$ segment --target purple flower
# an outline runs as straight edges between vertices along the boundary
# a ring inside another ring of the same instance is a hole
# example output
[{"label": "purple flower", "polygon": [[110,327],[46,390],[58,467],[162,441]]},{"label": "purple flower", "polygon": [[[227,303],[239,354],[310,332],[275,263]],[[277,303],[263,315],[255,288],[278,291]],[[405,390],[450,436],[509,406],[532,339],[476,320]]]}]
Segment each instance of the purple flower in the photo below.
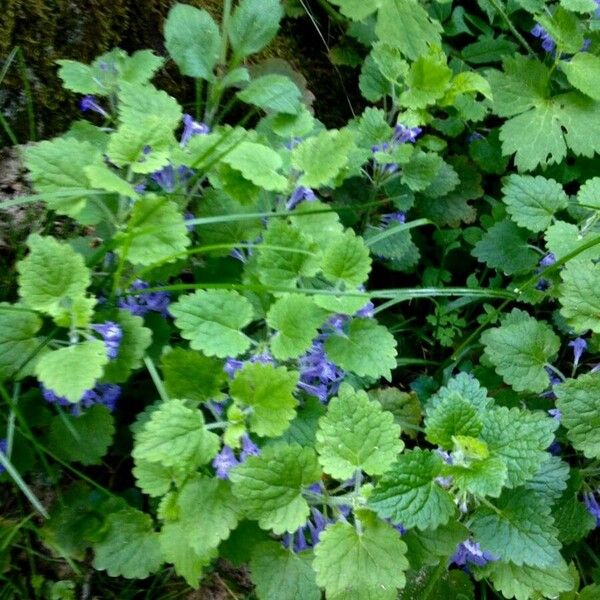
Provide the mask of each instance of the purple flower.
[{"label": "purple flower", "polygon": [[298,186],[294,191],[286,203],[286,210],[290,211],[294,208],[299,204],[304,201],[312,202],[317,200],[316,196],[312,189],[302,186]]},{"label": "purple flower", "polygon": [[216,476],[221,479],[228,479],[229,470],[241,463],[236,458],[232,448],[228,446],[224,446],[220,452],[216,456],[213,460],[212,465],[216,472]]},{"label": "purple flower", "polygon": [[556,258],[554,254],[554,253],[551,252],[547,254],[539,261],[539,266],[542,267],[548,267],[552,265],[556,262]]},{"label": "purple flower", "polygon": [[478,132],[474,131],[468,136],[467,140],[469,144],[473,143],[475,141],[485,139],[483,135]]},{"label": "purple flower", "polygon": [[553,408],[548,410],[548,414],[553,418],[558,421],[560,421],[562,416],[561,410],[557,408]]},{"label": "purple flower", "polygon": [[150,178],[164,191],[168,193],[173,192],[178,187],[180,183],[184,183],[193,175],[193,171],[187,167],[181,166],[176,169],[173,165],[167,165],[160,170],[151,174]]},{"label": "purple flower", "polygon": [[583,496],[585,505],[588,511],[596,520],[596,527],[600,526],[600,505],[597,500],[593,492],[585,492]]},{"label": "purple flower", "polygon": [[355,313],[355,316],[361,318],[374,318],[374,311],[375,307],[372,301],[368,301],[364,306]]},{"label": "purple flower", "polygon": [[307,549],[310,547],[314,547],[319,543],[321,534],[329,524],[335,522],[335,520],[327,518],[323,513],[316,508],[312,506],[310,517],[306,524],[302,526],[293,533],[285,535],[282,542],[285,547],[292,550],[297,553]]},{"label": "purple flower", "polygon": [[[0,442],[0,452],[4,455],[6,455],[8,445],[7,444],[7,440],[5,439],[1,439]],[[6,469],[5,469],[3,465],[0,464],[0,474],[4,473]]]},{"label": "purple flower", "polygon": [[191,138],[197,135],[205,135],[211,132],[207,124],[195,121],[192,116],[188,114],[184,114],[183,119],[184,128],[181,136],[180,145],[185,148]]},{"label": "purple flower", "polygon": [[236,372],[243,367],[244,363],[243,361],[229,357],[225,360],[224,369],[225,373],[231,378],[233,378]]},{"label": "purple flower", "polygon": [[102,336],[104,341],[107,353],[109,359],[114,359],[118,356],[119,349],[123,334],[121,327],[116,323],[111,321],[107,321],[102,324],[92,324],[90,328]]},{"label": "purple flower", "polygon": [[321,335],[315,340],[308,352],[299,359],[300,380],[297,386],[307,393],[316,397],[323,403],[336,393],[342,380],[345,376],[345,372],[337,367],[334,363],[329,360],[324,349],[324,339],[326,336]]},{"label": "purple flower", "polygon": [[397,212],[384,214],[380,216],[380,222],[382,227],[386,228],[393,224],[399,223],[402,224],[406,222],[406,215],[402,210]]},{"label": "purple flower", "polygon": [[536,290],[543,292],[549,289],[550,285],[549,281],[548,280],[541,278],[538,282],[535,287]]},{"label": "purple flower", "polygon": [[535,37],[540,39],[542,43],[542,47],[546,52],[550,53],[554,51],[556,46],[555,42],[549,33],[538,23],[531,29],[530,33]]},{"label": "purple flower", "polygon": [[394,132],[393,141],[398,144],[411,143],[415,143],[418,136],[422,133],[422,129],[418,127],[409,128],[401,124],[397,124]]},{"label": "purple flower", "polygon": [[268,364],[275,365],[275,361],[268,351],[263,351],[262,353],[254,355],[245,361],[239,360],[232,357],[227,358],[224,366],[224,370],[230,378],[234,377],[236,372],[244,366],[246,362],[253,363]]},{"label": "purple flower", "polygon": [[468,539],[458,545],[454,554],[451,559],[451,563],[465,567],[469,565],[483,566],[491,561],[498,560],[492,555],[486,551],[481,550],[480,544],[470,539]]},{"label": "purple flower", "polygon": [[41,387],[42,395],[47,402],[61,406],[71,408],[71,414],[76,415],[81,414],[82,410],[90,407],[96,404],[100,404],[105,406],[113,413],[117,401],[121,394],[121,387],[115,384],[97,384],[93,389],[85,391],[79,401],[73,403],[63,397],[58,396],[54,391],[43,386]]},{"label": "purple flower", "polygon": [[80,110],[84,112],[91,111],[95,112],[101,115],[107,119],[110,115],[99,105],[94,97],[89,94],[81,99],[79,104]]},{"label": "purple flower", "polygon": [[242,449],[240,454],[240,458],[243,463],[248,457],[253,456],[257,456],[260,454],[260,450],[257,445],[253,442],[247,434],[244,434],[241,439]]},{"label": "purple flower", "polygon": [[[129,310],[133,314],[139,316],[143,316],[151,312],[158,312],[164,317],[169,316],[168,308],[170,301],[170,293],[158,291],[143,294],[122,296],[118,302],[118,307]],[[131,286],[130,291],[141,291],[150,287],[148,283],[138,279]]]},{"label": "purple flower", "polygon": [[587,343],[585,339],[579,337],[568,343],[568,346],[573,348],[574,360],[574,365],[577,366],[583,353],[587,350]]}]

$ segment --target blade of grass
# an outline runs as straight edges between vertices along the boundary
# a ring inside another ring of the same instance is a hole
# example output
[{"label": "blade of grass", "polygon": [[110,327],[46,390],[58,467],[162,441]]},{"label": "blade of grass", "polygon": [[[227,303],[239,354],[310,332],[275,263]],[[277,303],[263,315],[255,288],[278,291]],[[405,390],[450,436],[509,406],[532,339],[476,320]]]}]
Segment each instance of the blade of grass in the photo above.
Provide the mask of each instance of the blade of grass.
[{"label": "blade of grass", "polygon": [[49,518],[49,515],[43,506],[40,501],[29,487],[15,468],[10,460],[0,451],[0,464],[6,471],[13,480],[17,486],[35,509],[45,518]]}]

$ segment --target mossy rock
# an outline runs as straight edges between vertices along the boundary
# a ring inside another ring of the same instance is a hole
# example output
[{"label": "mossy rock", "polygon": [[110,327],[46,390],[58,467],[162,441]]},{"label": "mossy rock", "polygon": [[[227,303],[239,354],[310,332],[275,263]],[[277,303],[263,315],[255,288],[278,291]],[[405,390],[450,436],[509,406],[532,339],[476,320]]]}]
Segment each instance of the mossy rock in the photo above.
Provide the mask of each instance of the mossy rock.
[{"label": "mossy rock", "polygon": [[[46,138],[65,130],[77,113],[77,97],[62,89],[55,60],[65,58],[89,62],[98,55],[116,46],[130,52],[143,48],[149,48],[164,56],[162,27],[173,0],[88,0],[84,3],[70,0],[4,0],[5,9],[0,12],[0,57],[7,57],[16,45],[21,49],[25,64],[14,61],[0,87],[0,109],[21,142],[34,138]],[[295,20],[284,25],[282,33],[262,55],[286,59],[307,78],[309,87],[319,98],[321,83],[324,96],[321,106],[340,107],[340,95],[344,96],[343,85],[327,59],[326,50],[311,22]],[[192,100],[192,81],[180,77],[174,65],[168,65],[157,77],[157,84],[184,102]],[[185,0],[190,4],[206,9],[219,19],[224,0]],[[28,95],[32,100],[35,136],[30,131],[27,114]],[[328,119],[325,111],[325,120],[339,126],[343,118]],[[27,93],[23,78],[26,74],[32,93]],[[10,141],[1,126],[0,134],[6,144]]]}]

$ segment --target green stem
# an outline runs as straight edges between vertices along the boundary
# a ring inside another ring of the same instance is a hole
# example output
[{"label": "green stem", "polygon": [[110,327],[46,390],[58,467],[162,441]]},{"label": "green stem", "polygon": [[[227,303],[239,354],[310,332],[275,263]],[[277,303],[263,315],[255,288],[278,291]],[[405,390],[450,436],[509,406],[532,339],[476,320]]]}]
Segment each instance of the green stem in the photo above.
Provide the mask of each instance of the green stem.
[{"label": "green stem", "polygon": [[508,15],[505,11],[501,4],[496,0],[490,0],[490,2],[494,8],[502,18],[505,22],[509,29],[515,37],[521,44],[524,48],[530,55],[535,56],[535,53],[529,44],[512,23]]},{"label": "green stem", "polygon": [[150,375],[162,401],[167,402],[169,401],[169,397],[163,382],[160,377],[153,361],[150,357],[146,356],[144,360],[145,365]]}]

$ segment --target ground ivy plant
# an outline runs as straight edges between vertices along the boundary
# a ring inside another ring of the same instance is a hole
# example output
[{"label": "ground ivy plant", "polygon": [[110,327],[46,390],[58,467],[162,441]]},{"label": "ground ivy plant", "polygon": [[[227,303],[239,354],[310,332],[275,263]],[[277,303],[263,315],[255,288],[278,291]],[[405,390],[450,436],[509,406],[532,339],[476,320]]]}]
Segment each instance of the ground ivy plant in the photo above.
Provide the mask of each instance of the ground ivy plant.
[{"label": "ground ivy plant", "polygon": [[[0,451],[1,481],[16,485],[39,515],[20,522],[12,507],[0,524],[0,558],[8,574],[24,529],[44,549],[80,570],[133,580],[151,578],[149,595],[167,574],[196,589],[227,565],[248,568],[252,589],[245,597],[261,600],[391,600],[492,598],[587,600],[599,597],[600,572],[593,531],[600,522],[600,319],[600,179],[596,174],[600,135],[600,10],[594,0],[479,2],[468,9],[457,3],[408,0],[332,0],[321,7],[339,30],[332,58],[342,65],[357,64],[363,104],[343,128],[329,129],[316,117],[304,81],[290,66],[261,60],[261,52],[276,35],[285,10],[278,0],[226,0],[220,25],[204,10],[176,3],[164,26],[167,60],[148,50],[112,50],[88,64],[62,59],[57,72],[89,118],[76,121],[64,135],[28,146],[23,153],[35,194],[2,205],[44,202],[47,225],[31,233],[15,267],[15,287],[0,306],[0,392],[4,405]],[[184,106],[152,83],[169,59],[194,85],[194,102]],[[43,584],[32,576],[25,585],[43,598]]]}]

